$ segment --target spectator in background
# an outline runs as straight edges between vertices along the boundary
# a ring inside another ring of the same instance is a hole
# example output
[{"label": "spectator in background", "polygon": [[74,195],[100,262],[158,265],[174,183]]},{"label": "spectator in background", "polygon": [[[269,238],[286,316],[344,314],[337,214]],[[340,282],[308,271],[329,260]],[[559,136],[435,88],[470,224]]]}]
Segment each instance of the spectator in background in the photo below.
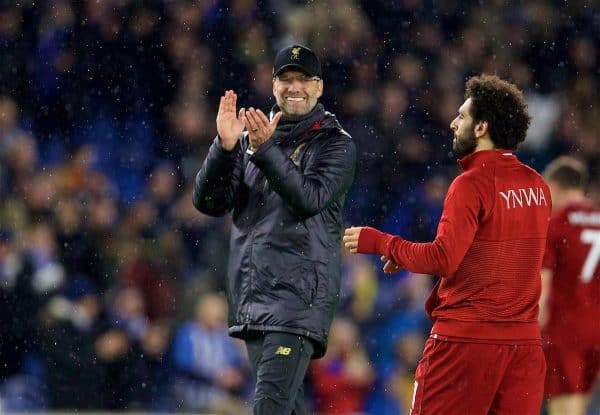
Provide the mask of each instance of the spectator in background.
[{"label": "spectator in background", "polygon": [[132,340],[138,341],[142,338],[148,329],[149,325],[149,321],[146,312],[146,305],[142,294],[139,289],[133,286],[119,288],[108,312],[108,317],[112,325],[122,328]]},{"label": "spectator in background", "polygon": [[4,160],[7,148],[15,138],[24,134],[25,133],[18,124],[19,119],[18,115],[19,111],[17,104],[13,98],[5,95],[6,96],[0,96],[0,156]]},{"label": "spectator in background", "polygon": [[347,250],[342,250],[342,276],[340,295],[340,312],[347,314],[354,322],[360,325],[368,325],[374,315],[379,288],[377,277],[373,264],[368,259],[357,256],[350,256]]},{"label": "spectator in background", "polygon": [[370,414],[385,415],[410,414],[412,403],[416,368],[427,336],[423,326],[422,318],[416,318],[412,315],[408,315],[402,324],[392,323],[392,334],[387,338],[391,338],[387,345],[393,355],[393,360],[389,362],[387,367],[380,367],[376,369],[380,378],[375,386],[375,391],[370,395],[366,412]]},{"label": "spectator in background", "polygon": [[377,379],[368,400],[367,412],[380,415],[410,414],[414,385],[416,367],[431,325],[423,309],[426,298],[431,291],[433,278],[425,275],[413,275],[409,272],[394,279],[393,284],[381,282],[381,303],[378,314],[385,313],[379,324],[377,320],[362,329],[364,341],[368,344],[371,358],[377,374]]},{"label": "spectator in background", "polygon": [[131,368],[125,366],[124,370],[129,373],[133,372],[132,398],[136,403],[136,408],[158,412],[166,412],[173,411],[175,407],[172,395],[173,374],[169,356],[171,337],[171,329],[172,323],[167,320],[158,320],[150,323],[147,328],[134,351],[138,355],[137,364]]},{"label": "spectator in background", "polygon": [[361,343],[357,325],[350,319],[339,317],[333,320],[331,329],[328,350],[323,358],[312,363],[309,372],[309,377],[314,395],[316,412],[323,414],[344,414],[361,413],[365,408],[365,401],[374,380],[374,372],[369,362],[365,351]]},{"label": "spectator in background", "polygon": [[[39,158],[38,143],[30,133],[25,132],[13,137],[6,144],[4,158],[5,165],[7,169],[7,187],[8,193],[23,193],[27,196],[31,196],[32,200],[26,197],[25,200],[32,215],[47,213],[44,211],[50,202],[47,191],[41,191],[47,188],[52,179],[47,177],[41,177],[39,170]],[[39,181],[32,180],[38,175]],[[35,186],[39,182],[43,184]],[[39,197],[38,193],[43,193]]]},{"label": "spectator in background", "polygon": [[125,348],[124,339],[117,337],[103,338],[102,334],[107,327],[103,317],[103,308],[95,286],[91,280],[84,276],[76,276],[67,286],[64,298],[57,297],[48,303],[44,310],[41,341],[42,355],[47,367],[46,390],[50,407],[64,409],[98,409],[105,408],[107,404],[107,372],[103,362],[122,352]]},{"label": "spectator in background", "polygon": [[171,379],[169,375],[167,349],[169,342],[169,332],[164,320],[150,321],[146,313],[144,300],[139,290],[132,286],[117,288],[115,295],[107,308],[106,317],[107,328],[98,340],[97,345],[106,373],[106,397],[105,408],[115,410],[131,410],[152,409],[173,410],[169,398],[169,389],[166,385]]},{"label": "spectator in background", "polygon": [[193,319],[183,323],[176,333],[173,348],[173,362],[175,369],[174,395],[177,407],[185,411],[203,411],[215,413],[235,415],[244,412],[240,396],[248,380],[248,371],[240,343],[229,336],[227,329],[227,304],[221,296],[214,294],[206,294],[198,300]]},{"label": "spectator in background", "polygon": [[31,72],[28,67],[28,63],[35,51],[35,35],[31,29],[33,24],[31,16],[26,7],[20,7],[7,2],[0,4],[0,40],[0,54],[3,58],[0,67],[0,94],[8,94],[20,101],[27,101],[31,96]]},{"label": "spectator in background", "polygon": [[548,237],[542,271],[542,295],[540,301],[540,324],[543,330],[546,359],[548,365],[545,394],[548,399],[548,415],[577,415],[586,413],[590,395],[600,375],[600,272],[600,208],[585,197],[588,176],[587,167],[579,160],[565,155],[551,162],[543,172],[553,198],[553,215],[549,225]]},{"label": "spectator in background", "polygon": [[[33,289],[41,296],[48,296],[63,288],[67,285],[68,281],[64,266],[59,260],[56,236],[54,229],[50,223],[46,222],[41,222],[31,226],[28,230],[27,243],[25,249],[25,253],[32,268],[31,283]],[[35,311],[38,309],[34,309],[30,311]]]},{"label": "spectator in background", "polygon": [[117,253],[123,263],[117,277],[120,285],[136,287],[143,295],[147,313],[150,319],[158,319],[167,318],[172,315],[174,310],[175,288],[179,269],[176,263],[169,263],[171,259],[175,259],[172,254],[171,247],[161,244],[164,231],[161,227],[156,204],[148,199],[142,199],[133,204],[122,219],[120,234],[122,238],[122,251]]},{"label": "spectator in background", "polygon": [[45,395],[43,391],[43,363],[40,370],[33,370],[32,364],[39,355],[39,330],[37,316],[46,296],[44,291],[38,290],[34,283],[34,269],[32,264],[19,246],[11,229],[3,227],[0,231],[0,317],[0,362],[0,399],[4,411],[24,411],[44,409]]},{"label": "spectator in background", "polygon": [[412,404],[416,369],[419,358],[422,352],[422,345],[426,342],[426,337],[420,329],[415,331],[403,334],[395,343],[395,350],[398,363],[392,374],[388,379],[388,387],[396,401],[399,403],[403,414],[410,414]]}]

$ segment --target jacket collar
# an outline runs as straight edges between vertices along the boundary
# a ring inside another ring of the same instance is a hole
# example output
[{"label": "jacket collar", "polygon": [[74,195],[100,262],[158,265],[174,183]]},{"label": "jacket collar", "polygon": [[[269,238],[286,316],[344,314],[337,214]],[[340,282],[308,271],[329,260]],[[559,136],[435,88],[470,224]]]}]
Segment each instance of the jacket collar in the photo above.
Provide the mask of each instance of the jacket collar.
[{"label": "jacket collar", "polygon": [[[335,118],[325,111],[322,103],[317,103],[312,111],[299,119],[288,119],[282,118],[279,122],[273,135],[275,142],[279,143],[285,140],[290,142],[304,139],[310,131],[326,128],[331,128],[332,124],[331,119],[335,120]],[[275,105],[271,111],[271,118],[280,109]],[[336,120],[335,124],[339,125]]]},{"label": "jacket collar", "polygon": [[490,150],[485,150],[477,151],[466,156],[458,160],[459,163],[462,169],[465,171],[486,163],[490,162],[506,160],[516,160],[516,156],[514,155],[512,150],[498,149],[494,149]]}]

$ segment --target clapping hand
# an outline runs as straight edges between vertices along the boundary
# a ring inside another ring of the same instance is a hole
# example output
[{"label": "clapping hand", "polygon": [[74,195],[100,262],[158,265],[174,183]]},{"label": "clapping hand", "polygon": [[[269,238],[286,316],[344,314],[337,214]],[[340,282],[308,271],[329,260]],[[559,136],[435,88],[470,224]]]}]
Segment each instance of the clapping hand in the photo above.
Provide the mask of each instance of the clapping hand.
[{"label": "clapping hand", "polygon": [[244,129],[244,124],[243,120],[245,112],[245,108],[240,108],[239,112],[236,116],[236,109],[237,95],[231,90],[227,90],[220,100],[219,108],[216,120],[217,127],[217,131],[221,141],[221,145],[225,150],[230,151],[234,149]]},{"label": "clapping hand", "polygon": [[270,122],[268,118],[260,109],[254,109],[252,107],[242,115],[242,120],[248,132],[249,141],[251,146],[254,150],[258,149],[261,145],[271,138],[282,115],[281,111],[276,114]]}]

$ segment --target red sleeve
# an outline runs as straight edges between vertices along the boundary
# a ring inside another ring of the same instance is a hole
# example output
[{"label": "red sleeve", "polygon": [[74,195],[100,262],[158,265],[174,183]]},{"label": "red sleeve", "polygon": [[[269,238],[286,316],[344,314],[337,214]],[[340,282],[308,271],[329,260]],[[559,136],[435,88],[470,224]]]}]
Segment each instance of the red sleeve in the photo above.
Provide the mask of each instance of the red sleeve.
[{"label": "red sleeve", "polygon": [[479,213],[482,207],[481,193],[469,177],[465,175],[461,175],[454,180],[449,189],[444,203],[444,207],[438,228],[435,240],[429,243],[413,243],[398,236],[394,236],[380,232],[372,228],[363,228],[359,236],[358,252],[365,253],[374,253],[385,256],[393,261],[398,265],[414,273],[420,273],[445,277],[451,276],[458,268],[472,243],[479,224]]},{"label": "red sleeve", "polygon": [[560,217],[555,216],[551,220],[548,227],[548,231],[546,243],[546,247],[544,256],[542,264],[542,268],[546,268],[554,270],[556,266],[558,257],[558,248],[557,239],[561,232],[559,231],[558,226],[560,222]]}]

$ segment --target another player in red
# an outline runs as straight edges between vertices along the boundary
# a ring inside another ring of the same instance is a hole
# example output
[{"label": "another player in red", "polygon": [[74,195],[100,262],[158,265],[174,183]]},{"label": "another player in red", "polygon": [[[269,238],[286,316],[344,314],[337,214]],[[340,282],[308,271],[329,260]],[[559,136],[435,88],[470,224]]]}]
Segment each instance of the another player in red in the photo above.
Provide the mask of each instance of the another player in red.
[{"label": "another player in red", "polygon": [[548,415],[581,415],[585,413],[590,394],[600,373],[600,208],[585,197],[588,173],[585,164],[571,157],[563,156],[550,163],[544,173],[552,195],[553,203],[553,215],[549,226],[547,244],[542,270],[543,289],[540,304],[540,323],[542,327],[547,365],[546,386],[545,393],[548,398]]},{"label": "another player in red", "polygon": [[450,126],[454,132],[453,149],[464,172],[455,179],[449,188],[435,240],[429,243],[414,243],[369,227],[354,227],[345,230],[344,243],[353,252],[383,255],[385,262],[384,271],[392,272],[405,268],[412,272],[440,276],[439,281],[426,303],[426,309],[434,324],[416,372],[412,415],[480,415],[495,414],[510,415],[538,415],[542,403],[545,372],[546,368],[538,321],[538,304],[541,288],[540,272],[551,210],[551,194],[542,177],[532,169],[519,162],[512,152],[525,138],[530,119],[522,92],[514,85],[490,74],[470,78],[466,84],[465,101]]}]

